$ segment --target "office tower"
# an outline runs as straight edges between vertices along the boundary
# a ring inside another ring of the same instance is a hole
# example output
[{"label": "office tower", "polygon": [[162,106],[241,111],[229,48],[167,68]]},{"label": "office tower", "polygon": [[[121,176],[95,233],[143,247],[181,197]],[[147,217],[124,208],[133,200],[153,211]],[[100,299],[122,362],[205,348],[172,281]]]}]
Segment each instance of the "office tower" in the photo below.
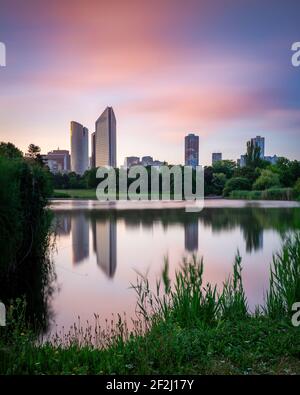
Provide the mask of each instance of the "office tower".
[{"label": "office tower", "polygon": [[212,164],[216,163],[214,162],[222,161],[222,153],[212,153]]},{"label": "office tower", "polygon": [[84,127],[80,124],[72,120],[71,125],[71,170],[77,174],[82,175],[87,170],[89,166],[88,145],[88,129]]},{"label": "office tower", "polygon": [[260,158],[263,159],[264,159],[265,153],[265,138],[260,136],[256,136],[256,137],[251,139],[251,144],[252,142],[253,146],[256,146],[260,148]]},{"label": "office tower", "polygon": [[188,222],[184,224],[185,245],[185,250],[191,252],[198,250],[198,221],[196,220],[194,221]]},{"label": "office tower", "polygon": [[95,153],[95,157],[96,167],[107,166],[116,167],[116,120],[114,112],[112,107],[107,107],[101,115],[96,122]]},{"label": "office tower", "polygon": [[50,151],[47,155],[42,155],[44,162],[49,168],[52,173],[66,173],[70,171],[70,154],[68,150],[61,150],[57,149],[57,150]]},{"label": "office tower", "polygon": [[115,220],[97,220],[93,228],[94,236],[94,246],[97,258],[97,263],[98,265],[108,277],[112,278],[115,273],[117,265],[117,253],[116,249],[117,239],[116,224]]},{"label": "office tower", "polygon": [[81,213],[77,213],[72,216],[72,222],[71,226],[72,232],[72,240],[73,262],[75,265],[81,262],[85,259],[89,257],[89,224],[88,220],[82,212]]},{"label": "office tower", "polygon": [[197,136],[193,134],[188,134],[185,138],[185,165],[194,167],[194,168],[199,165],[199,136]]},{"label": "office tower", "polygon": [[124,163],[124,167],[126,168],[130,168],[132,166],[140,164],[140,159],[139,157],[131,156],[129,157],[125,157]]},{"label": "office tower", "polygon": [[93,132],[91,135],[91,168],[95,168],[96,166],[96,151],[96,132]]}]

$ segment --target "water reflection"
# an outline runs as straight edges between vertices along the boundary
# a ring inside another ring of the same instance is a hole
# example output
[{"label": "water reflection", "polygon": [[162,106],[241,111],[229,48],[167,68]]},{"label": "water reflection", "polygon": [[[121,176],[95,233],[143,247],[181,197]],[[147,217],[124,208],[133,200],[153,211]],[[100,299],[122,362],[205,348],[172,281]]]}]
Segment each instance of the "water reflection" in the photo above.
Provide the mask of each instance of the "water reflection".
[{"label": "water reflection", "polygon": [[82,211],[76,215],[72,217],[72,242],[73,260],[73,264],[79,264],[85,259],[89,257],[89,220]]},{"label": "water reflection", "polygon": [[300,208],[221,207],[207,208],[199,213],[186,213],[184,209],[165,209],[125,210],[117,209],[103,210],[85,209],[83,203],[78,208],[54,210],[55,215],[54,226],[57,233],[55,263],[59,288],[51,302],[51,307],[54,313],[54,322],[49,333],[63,327],[70,327],[80,315],[82,322],[91,321],[94,313],[99,313],[104,322],[112,314],[126,312],[127,317],[134,317],[136,297],[129,284],[136,284],[137,272],[148,276],[150,284],[155,287],[155,281],[161,274],[164,257],[169,257],[171,281],[175,276],[175,272],[185,256],[194,253],[204,258],[204,283],[209,282],[221,287],[225,278],[230,274],[235,254],[238,248],[242,257],[244,285],[250,308],[262,303],[269,280],[269,265],[272,259],[272,254],[280,248],[282,241],[288,232],[300,229]]},{"label": "water reflection", "polygon": [[89,258],[90,254],[89,240],[91,231],[92,235],[93,247],[98,267],[103,271],[108,278],[114,278],[117,266],[117,229],[119,221],[123,221],[127,232],[140,230],[153,233],[155,224],[160,224],[166,233],[172,226],[183,226],[184,232],[183,249],[189,253],[196,253],[199,248],[199,224],[211,230],[212,234],[218,234],[225,231],[232,231],[237,228],[241,231],[244,240],[246,253],[250,253],[264,250],[264,232],[269,229],[277,231],[282,237],[291,230],[300,228],[299,209],[295,208],[285,209],[269,209],[251,207],[253,208],[226,208],[218,209],[214,208],[206,209],[199,213],[195,213],[191,216],[186,214],[184,210],[153,210],[119,211],[115,210],[109,211],[87,211],[83,210],[63,211],[56,211],[55,221],[56,233],[61,236],[72,234],[72,246],[73,264],[78,264]]},{"label": "water reflection", "polygon": [[185,247],[185,250],[189,252],[193,252],[198,250],[198,222],[199,221],[195,220],[184,224]]},{"label": "water reflection", "polygon": [[97,257],[97,265],[102,269],[106,276],[112,278],[115,273],[117,264],[116,247],[117,243],[116,228],[116,221],[114,220],[96,221],[92,220],[93,239],[94,251]]}]

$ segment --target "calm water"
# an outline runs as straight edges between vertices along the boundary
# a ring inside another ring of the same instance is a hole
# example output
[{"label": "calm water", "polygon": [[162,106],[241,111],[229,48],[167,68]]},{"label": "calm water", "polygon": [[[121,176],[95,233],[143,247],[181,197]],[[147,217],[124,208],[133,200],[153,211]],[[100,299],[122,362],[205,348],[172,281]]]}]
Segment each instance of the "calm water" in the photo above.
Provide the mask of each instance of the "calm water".
[{"label": "calm water", "polygon": [[168,256],[171,278],[179,266],[183,258],[194,253],[204,257],[204,280],[220,285],[230,273],[235,254],[238,249],[243,258],[243,274],[244,284],[250,307],[261,304],[268,285],[269,266],[273,253],[279,249],[286,234],[291,231],[300,228],[300,206],[296,203],[222,201],[212,200],[206,202],[206,208],[200,213],[186,213],[180,203],[158,203],[154,206],[148,203],[124,203],[110,205],[91,201],[52,201],[52,208],[55,212],[54,227],[56,231],[56,245],[53,257],[55,265],[56,279],[53,284],[54,291],[49,302],[50,326],[48,332],[52,334],[63,327],[68,328],[80,317],[82,322],[93,321],[94,313],[98,313],[102,319],[110,318],[112,313],[126,313],[127,317],[134,316],[136,296],[129,284],[135,283],[138,273],[147,274],[153,284],[155,280],[161,274],[164,258]]}]

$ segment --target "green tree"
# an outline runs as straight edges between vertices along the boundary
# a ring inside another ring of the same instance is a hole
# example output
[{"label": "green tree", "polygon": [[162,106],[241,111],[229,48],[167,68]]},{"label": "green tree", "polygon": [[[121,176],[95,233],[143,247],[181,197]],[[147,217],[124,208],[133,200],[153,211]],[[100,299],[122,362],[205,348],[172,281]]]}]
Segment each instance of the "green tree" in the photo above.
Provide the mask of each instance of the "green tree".
[{"label": "green tree", "polygon": [[252,183],[251,182],[249,179],[242,177],[234,177],[227,181],[223,192],[223,196],[229,196],[230,192],[234,191],[235,190],[251,190]]},{"label": "green tree", "polygon": [[1,142],[0,145],[0,156],[5,157],[9,159],[11,159],[15,158],[19,159],[23,157],[23,153],[13,144],[9,142],[7,143]]},{"label": "green tree", "polygon": [[217,195],[222,195],[223,191],[224,188],[227,181],[227,178],[225,174],[223,173],[215,173],[214,175],[213,173],[212,187],[213,185],[214,193]]},{"label": "green tree", "polygon": [[34,144],[30,144],[28,148],[28,150],[27,157],[31,160],[42,166],[44,165],[44,162],[41,155],[41,148],[38,146]]},{"label": "green tree", "polygon": [[236,162],[235,162],[231,160],[221,160],[223,161],[218,161],[214,163],[212,167],[213,169],[213,173],[223,173],[228,179],[232,177],[236,168]]},{"label": "green tree", "polygon": [[280,180],[278,174],[275,173],[268,169],[263,169],[260,176],[258,178],[253,185],[253,190],[264,190],[269,189],[275,187],[280,187]]},{"label": "green tree", "polygon": [[276,164],[269,167],[273,172],[278,174],[279,175],[280,183],[285,187],[293,187],[296,182],[299,177],[300,179],[300,161],[290,161],[286,158],[283,157],[279,158]]}]

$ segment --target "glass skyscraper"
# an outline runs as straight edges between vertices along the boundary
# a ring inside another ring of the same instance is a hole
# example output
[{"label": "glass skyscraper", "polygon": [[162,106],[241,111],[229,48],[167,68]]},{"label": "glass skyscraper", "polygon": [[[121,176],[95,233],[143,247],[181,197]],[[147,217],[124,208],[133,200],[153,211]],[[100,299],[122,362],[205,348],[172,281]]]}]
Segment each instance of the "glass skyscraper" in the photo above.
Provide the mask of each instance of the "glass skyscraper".
[{"label": "glass skyscraper", "polygon": [[71,125],[71,171],[75,172],[76,174],[83,175],[86,170],[87,170],[89,166],[88,143],[88,129],[84,127],[80,124],[72,120]]},{"label": "glass skyscraper", "polygon": [[194,168],[199,165],[199,136],[197,136],[193,134],[188,134],[185,138],[185,165],[187,166],[191,166]]},{"label": "glass skyscraper", "polygon": [[116,167],[116,118],[112,107],[107,107],[101,115],[96,122],[95,151],[95,159],[96,167],[107,166]]}]

